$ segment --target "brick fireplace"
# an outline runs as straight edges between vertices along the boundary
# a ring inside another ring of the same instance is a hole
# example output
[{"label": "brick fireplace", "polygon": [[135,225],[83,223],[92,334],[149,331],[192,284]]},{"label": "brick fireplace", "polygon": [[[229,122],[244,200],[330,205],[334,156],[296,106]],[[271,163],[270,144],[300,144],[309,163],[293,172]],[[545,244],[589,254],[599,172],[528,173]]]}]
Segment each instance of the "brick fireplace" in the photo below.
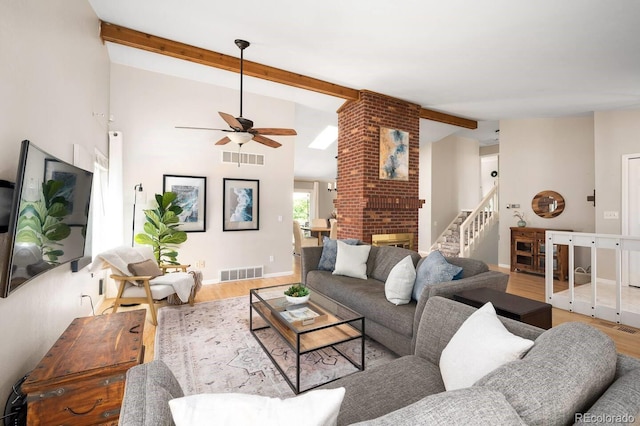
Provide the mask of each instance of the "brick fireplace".
[{"label": "brick fireplace", "polygon": [[[338,111],[339,136],[338,141],[338,191],[335,203],[338,215],[338,238],[356,238],[371,244],[373,234],[413,234],[413,241],[418,241],[418,209],[422,207],[424,200],[419,199],[419,118],[420,106],[415,104],[368,91],[361,91],[359,100],[346,102]],[[409,181],[389,180],[379,179],[380,145],[380,127],[405,131],[409,133]]]}]

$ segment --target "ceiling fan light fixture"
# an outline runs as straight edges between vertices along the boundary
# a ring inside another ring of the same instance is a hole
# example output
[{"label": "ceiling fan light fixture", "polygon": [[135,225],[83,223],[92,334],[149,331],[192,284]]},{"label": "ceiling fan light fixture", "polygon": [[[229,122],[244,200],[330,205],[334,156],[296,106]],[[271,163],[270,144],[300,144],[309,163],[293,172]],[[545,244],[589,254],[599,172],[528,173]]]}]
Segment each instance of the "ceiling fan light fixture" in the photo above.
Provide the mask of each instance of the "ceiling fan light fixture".
[{"label": "ceiling fan light fixture", "polygon": [[231,132],[227,134],[227,136],[231,141],[241,145],[252,140],[253,138],[253,134],[246,132]]}]

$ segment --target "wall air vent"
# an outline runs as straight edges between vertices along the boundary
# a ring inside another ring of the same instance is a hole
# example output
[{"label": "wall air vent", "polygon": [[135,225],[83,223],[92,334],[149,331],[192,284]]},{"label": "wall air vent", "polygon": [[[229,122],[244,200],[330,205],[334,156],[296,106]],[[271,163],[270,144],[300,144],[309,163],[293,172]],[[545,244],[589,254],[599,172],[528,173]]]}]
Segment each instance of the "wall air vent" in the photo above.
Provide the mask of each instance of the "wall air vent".
[{"label": "wall air vent", "polygon": [[261,154],[248,153],[235,151],[222,151],[222,163],[238,164],[247,165],[264,166],[265,162],[265,156]]},{"label": "wall air vent", "polygon": [[243,280],[254,279],[263,277],[263,266],[255,266],[253,267],[245,267],[223,270],[220,271],[220,282]]}]

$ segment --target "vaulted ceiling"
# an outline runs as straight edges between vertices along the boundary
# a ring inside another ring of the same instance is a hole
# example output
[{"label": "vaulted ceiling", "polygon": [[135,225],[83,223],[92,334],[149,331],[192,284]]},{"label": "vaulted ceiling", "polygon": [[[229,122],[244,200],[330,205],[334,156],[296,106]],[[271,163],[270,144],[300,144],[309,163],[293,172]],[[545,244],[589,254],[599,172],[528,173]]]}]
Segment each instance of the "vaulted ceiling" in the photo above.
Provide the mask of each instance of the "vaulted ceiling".
[{"label": "vaulted ceiling", "polygon": [[[349,88],[371,90],[416,103],[429,110],[478,121],[480,129],[474,132],[428,120],[421,132],[426,140],[459,131],[486,144],[495,141],[495,122],[501,118],[552,117],[588,114],[594,111],[640,107],[640,3],[636,0],[487,0],[482,2],[467,0],[403,0],[399,1],[367,0],[304,2],[290,0],[227,2],[196,0],[181,2],[165,0],[88,0],[101,20],[134,30],[232,56],[240,56],[233,40],[240,37],[253,43],[244,59]],[[230,87],[238,87],[237,73],[207,67],[108,42],[110,58],[114,62]],[[294,101],[307,108],[333,113],[344,99],[250,78],[244,90]]]}]

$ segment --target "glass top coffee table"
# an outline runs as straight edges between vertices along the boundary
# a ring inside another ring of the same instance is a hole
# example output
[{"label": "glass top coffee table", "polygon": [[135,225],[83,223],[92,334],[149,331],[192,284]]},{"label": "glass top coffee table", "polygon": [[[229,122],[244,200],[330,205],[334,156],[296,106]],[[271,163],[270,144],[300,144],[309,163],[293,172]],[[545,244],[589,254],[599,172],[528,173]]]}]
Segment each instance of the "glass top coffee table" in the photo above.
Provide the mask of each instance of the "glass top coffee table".
[{"label": "glass top coffee table", "polygon": [[[345,375],[365,368],[364,317],[351,309],[321,294],[312,291],[308,302],[300,304],[289,303],[283,293],[291,285],[282,285],[250,290],[250,331],[264,350],[291,388],[296,394],[335,380],[340,377],[331,378],[301,389],[301,356],[328,348],[335,357],[348,361],[352,370]],[[273,340],[266,337],[271,332],[275,333],[277,339],[284,341],[294,354],[293,365],[286,366],[285,357],[276,358],[273,353]],[[359,339],[354,350],[346,351],[344,347],[346,343]],[[254,310],[259,315],[254,317]]]}]

